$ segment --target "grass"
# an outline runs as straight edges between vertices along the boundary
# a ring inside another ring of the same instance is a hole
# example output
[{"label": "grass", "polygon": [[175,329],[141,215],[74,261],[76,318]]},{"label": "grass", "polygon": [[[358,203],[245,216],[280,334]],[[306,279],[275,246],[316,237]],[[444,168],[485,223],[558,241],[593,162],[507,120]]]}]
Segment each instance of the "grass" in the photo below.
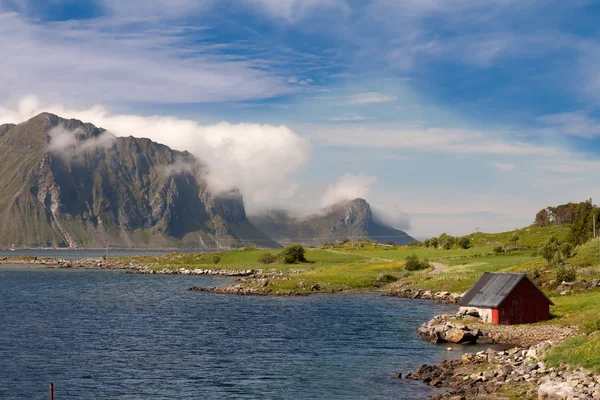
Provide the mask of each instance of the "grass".
[{"label": "grass", "polygon": [[545,241],[548,237],[553,236],[562,241],[566,239],[570,229],[570,225],[551,226],[542,228],[534,225],[512,231],[491,234],[479,232],[471,234],[467,236],[471,241],[472,245],[478,247],[482,246],[505,245],[510,244],[510,239],[515,233],[519,238],[517,246],[524,246],[528,248],[535,248]]},{"label": "grass", "polygon": [[550,366],[558,366],[562,364],[566,364],[573,367],[583,367],[596,374],[600,373],[600,335],[597,334],[589,336],[581,336],[569,338],[562,343],[554,347],[546,357],[546,363]]}]

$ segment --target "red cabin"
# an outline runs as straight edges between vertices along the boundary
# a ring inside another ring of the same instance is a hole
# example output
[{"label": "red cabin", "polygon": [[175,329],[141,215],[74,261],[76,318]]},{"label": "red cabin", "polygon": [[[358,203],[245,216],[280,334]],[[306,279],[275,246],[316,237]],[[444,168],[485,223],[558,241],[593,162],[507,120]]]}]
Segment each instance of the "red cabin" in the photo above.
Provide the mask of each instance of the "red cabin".
[{"label": "red cabin", "polygon": [[459,303],[461,310],[470,310],[477,309],[481,318],[485,322],[508,325],[515,324],[533,323],[550,319],[549,307],[554,304],[535,283],[524,274],[494,273],[485,272],[481,277],[463,297]]}]

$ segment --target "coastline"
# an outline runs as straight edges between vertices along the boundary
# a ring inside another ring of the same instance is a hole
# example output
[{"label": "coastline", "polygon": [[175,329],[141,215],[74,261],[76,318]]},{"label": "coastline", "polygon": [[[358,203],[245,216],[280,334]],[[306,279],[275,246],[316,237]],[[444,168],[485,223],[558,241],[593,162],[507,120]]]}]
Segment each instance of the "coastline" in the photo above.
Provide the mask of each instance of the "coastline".
[{"label": "coastline", "polygon": [[[592,398],[600,393],[600,377],[595,377],[584,370],[569,371],[564,367],[547,368],[542,357],[553,346],[576,333],[576,327],[560,327],[552,325],[536,325],[504,326],[480,323],[477,318],[467,314],[455,315],[439,316],[430,321],[453,324],[461,331],[479,331],[478,337],[491,338],[478,344],[499,344],[515,346],[506,351],[489,351],[464,355],[461,360],[444,360],[435,365],[423,365],[418,370],[406,374],[404,379],[418,380],[430,386],[441,389],[445,392],[429,398],[434,399],[508,398],[502,397],[507,385],[522,391],[519,398],[535,398],[539,391],[563,390],[581,396],[563,398]],[[365,292],[362,290],[326,291],[315,285],[306,292],[272,292],[266,288],[271,278],[282,278],[282,272],[265,272],[261,270],[195,269],[151,269],[149,264],[113,259],[87,259],[69,260],[54,258],[9,257],[0,259],[0,264],[11,265],[35,265],[53,268],[116,269],[128,274],[175,275],[216,275],[237,277],[236,283],[223,287],[191,287],[187,291],[207,292],[227,295],[256,296],[304,296],[345,292]],[[400,288],[390,291],[375,291],[385,296],[427,300],[443,303],[456,303],[462,294],[446,292],[433,292],[421,289]],[[443,343],[438,336],[434,342]],[[578,387],[581,381],[589,383]],[[550,400],[557,397],[539,397]]]}]

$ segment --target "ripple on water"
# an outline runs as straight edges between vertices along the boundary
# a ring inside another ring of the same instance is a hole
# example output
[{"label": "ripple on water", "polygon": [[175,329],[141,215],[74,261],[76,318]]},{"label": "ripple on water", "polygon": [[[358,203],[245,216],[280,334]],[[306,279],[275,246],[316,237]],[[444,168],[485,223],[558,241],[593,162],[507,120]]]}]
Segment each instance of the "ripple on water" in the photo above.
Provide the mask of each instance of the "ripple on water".
[{"label": "ripple on water", "polygon": [[188,287],[217,285],[227,278],[200,276],[172,276],[126,275],[116,271],[53,270],[37,269],[0,269],[1,328],[0,355],[0,399],[46,399],[48,382],[55,382],[55,399],[187,399],[260,398],[293,399],[316,398],[339,399],[407,399],[423,397],[429,390],[418,384],[391,378],[391,373],[411,370],[424,363],[431,363],[449,355],[459,357],[463,349],[447,353],[446,346],[435,346],[416,339],[417,326],[434,315],[455,308],[430,302],[386,297],[374,293],[326,295],[290,298],[230,296],[185,291]]}]

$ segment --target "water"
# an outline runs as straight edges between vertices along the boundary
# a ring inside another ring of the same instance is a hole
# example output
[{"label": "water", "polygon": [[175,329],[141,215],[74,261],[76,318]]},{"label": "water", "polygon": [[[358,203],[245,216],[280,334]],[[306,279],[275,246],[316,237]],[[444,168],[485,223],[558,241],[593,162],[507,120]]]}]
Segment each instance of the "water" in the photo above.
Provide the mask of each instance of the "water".
[{"label": "water", "polygon": [[391,378],[393,372],[412,370],[422,363],[433,363],[450,356],[459,357],[462,350],[447,352],[445,346],[437,346],[415,339],[416,327],[435,314],[456,308],[423,301],[384,297],[377,293],[324,295],[305,297],[238,297],[186,291],[189,286],[223,284],[229,279],[198,276],[168,276],[128,275],[115,271],[63,270],[1,266],[0,271],[0,399],[48,399],[48,382],[55,382],[55,399],[407,399],[426,397],[430,390],[417,383]]},{"label": "water", "polygon": [[[95,258],[99,259],[107,253],[106,249],[88,250],[76,250],[70,249],[58,250],[54,249],[50,250],[40,249],[15,249],[14,251],[8,250],[0,250],[0,257],[19,257],[28,256],[42,258],[49,257],[63,259],[86,259]],[[193,252],[208,252],[216,250],[198,249],[157,250],[141,249],[109,249],[107,254],[111,257],[125,257],[142,255],[155,256],[160,256],[170,252],[190,253]]]}]

